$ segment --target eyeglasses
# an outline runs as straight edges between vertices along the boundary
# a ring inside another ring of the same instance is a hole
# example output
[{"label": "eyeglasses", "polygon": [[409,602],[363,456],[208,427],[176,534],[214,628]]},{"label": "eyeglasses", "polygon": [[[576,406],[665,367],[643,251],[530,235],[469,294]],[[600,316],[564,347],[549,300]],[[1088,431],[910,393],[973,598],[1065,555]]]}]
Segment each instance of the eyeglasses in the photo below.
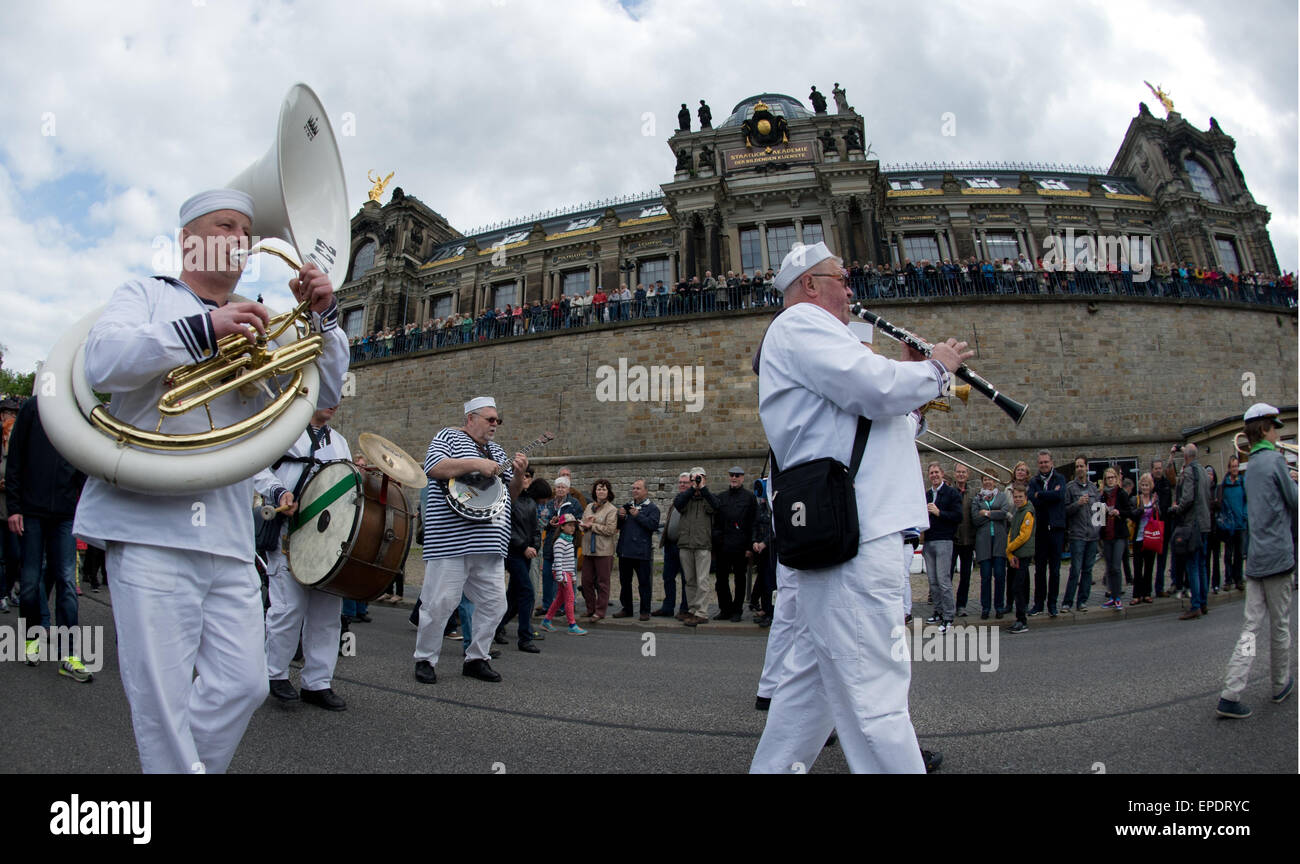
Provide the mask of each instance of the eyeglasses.
[{"label": "eyeglasses", "polygon": [[499,416],[493,417],[487,417],[483,415],[475,413],[473,416],[478,416],[478,417],[491,425],[503,425],[504,421]]},{"label": "eyeglasses", "polygon": [[820,273],[815,273],[809,274],[815,278],[829,278],[839,282],[846,287],[848,286],[848,278],[846,273],[842,272],[836,275]]}]

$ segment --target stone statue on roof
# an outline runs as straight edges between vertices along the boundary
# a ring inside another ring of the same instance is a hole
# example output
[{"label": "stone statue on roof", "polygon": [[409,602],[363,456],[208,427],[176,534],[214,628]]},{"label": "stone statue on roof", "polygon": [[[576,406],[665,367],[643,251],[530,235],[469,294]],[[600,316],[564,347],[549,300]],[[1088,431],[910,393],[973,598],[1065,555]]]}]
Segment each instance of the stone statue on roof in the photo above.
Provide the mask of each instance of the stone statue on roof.
[{"label": "stone statue on roof", "polygon": [[679,131],[690,131],[690,113],[686,103],[681,103],[681,108],[678,114]]},{"label": "stone statue on roof", "polygon": [[846,92],[836,81],[832,93],[837,109],[837,113],[849,113],[852,109],[847,105]]},{"label": "stone statue on roof", "polygon": [[711,110],[704,100],[700,99],[700,107],[697,111],[701,130],[711,129]]},{"label": "stone statue on roof", "polygon": [[826,114],[827,103],[823,94],[819,93],[815,84],[811,86],[811,91],[809,96],[809,100],[813,107],[815,114]]}]

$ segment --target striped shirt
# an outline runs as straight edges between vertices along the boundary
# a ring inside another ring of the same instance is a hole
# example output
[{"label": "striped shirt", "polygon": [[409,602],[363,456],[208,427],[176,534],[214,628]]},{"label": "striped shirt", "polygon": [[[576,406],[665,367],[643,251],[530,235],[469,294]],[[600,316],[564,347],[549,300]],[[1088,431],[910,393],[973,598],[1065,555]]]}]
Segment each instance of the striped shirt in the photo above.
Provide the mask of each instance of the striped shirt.
[{"label": "striped shirt", "polygon": [[[425,530],[423,560],[457,557],[469,554],[495,554],[506,557],[510,530],[510,502],[491,522],[477,522],[466,519],[453,511],[447,503],[447,481],[431,478],[424,517]],[[426,474],[442,460],[450,458],[490,458],[505,466],[500,478],[507,488],[513,479],[513,466],[504,449],[490,440],[485,451],[461,428],[448,427],[441,430],[430,443],[424,466]]]},{"label": "striped shirt", "polygon": [[575,570],[575,564],[574,549],[572,541],[572,535],[561,533],[554,545],[554,555],[552,567],[552,572],[573,574]]}]

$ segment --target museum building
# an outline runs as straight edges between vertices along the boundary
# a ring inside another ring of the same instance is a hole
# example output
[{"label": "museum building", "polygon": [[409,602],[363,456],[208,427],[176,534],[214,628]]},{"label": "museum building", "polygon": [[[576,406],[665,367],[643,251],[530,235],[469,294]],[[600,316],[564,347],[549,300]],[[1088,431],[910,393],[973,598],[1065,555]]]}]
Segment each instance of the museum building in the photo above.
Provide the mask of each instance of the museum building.
[{"label": "museum building", "polygon": [[1167,104],[1163,120],[1141,103],[1108,170],[1034,164],[882,165],[866,142],[864,122],[836,88],[834,112],[814,89],[811,110],[791,96],[768,93],[744,99],[716,127],[705,112],[695,124],[683,104],[678,129],[667,141],[676,161],[675,175],[656,192],[558,210],[463,234],[418,198],[395,187],[387,205],[371,199],[354,215],[348,274],[338,293],[344,326],[350,337],[454,313],[478,315],[482,310],[617,287],[736,271],[775,270],[794,243],[824,241],[847,262],[896,266],[925,260],[1042,258],[1045,238],[1138,238],[1156,263],[1177,262],[1229,272],[1280,273],[1267,228],[1270,213],[1252,197],[1234,154],[1236,143],[1211,117],[1208,130],[1196,129]]}]

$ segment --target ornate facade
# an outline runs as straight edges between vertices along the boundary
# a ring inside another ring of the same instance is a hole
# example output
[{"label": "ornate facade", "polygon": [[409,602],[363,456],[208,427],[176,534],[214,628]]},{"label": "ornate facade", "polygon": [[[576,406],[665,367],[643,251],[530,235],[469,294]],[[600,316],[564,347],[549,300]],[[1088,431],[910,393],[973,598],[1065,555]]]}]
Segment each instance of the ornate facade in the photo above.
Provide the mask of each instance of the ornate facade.
[{"label": "ornate facade", "polygon": [[368,201],[354,217],[348,273],[339,293],[345,329],[352,335],[457,312],[463,314],[591,290],[735,271],[776,269],[793,243],[823,240],[847,261],[898,266],[908,260],[1042,257],[1045,237],[1083,236],[1144,239],[1156,264],[1175,261],[1224,270],[1280,272],[1267,230],[1268,210],[1252,198],[1234,154],[1235,143],[1211,117],[1209,131],[1195,129],[1173,110],[1161,121],[1142,103],[1109,170],[1016,164],[881,166],[866,142],[863,118],[838,93],[836,113],[827,113],[819,93],[810,97],[816,111],[781,93],[743,99],[722,123],[694,131],[679,128],[667,142],[676,159],[675,176],[655,193],[551,213],[463,235],[422,202],[396,188],[388,205]]}]

